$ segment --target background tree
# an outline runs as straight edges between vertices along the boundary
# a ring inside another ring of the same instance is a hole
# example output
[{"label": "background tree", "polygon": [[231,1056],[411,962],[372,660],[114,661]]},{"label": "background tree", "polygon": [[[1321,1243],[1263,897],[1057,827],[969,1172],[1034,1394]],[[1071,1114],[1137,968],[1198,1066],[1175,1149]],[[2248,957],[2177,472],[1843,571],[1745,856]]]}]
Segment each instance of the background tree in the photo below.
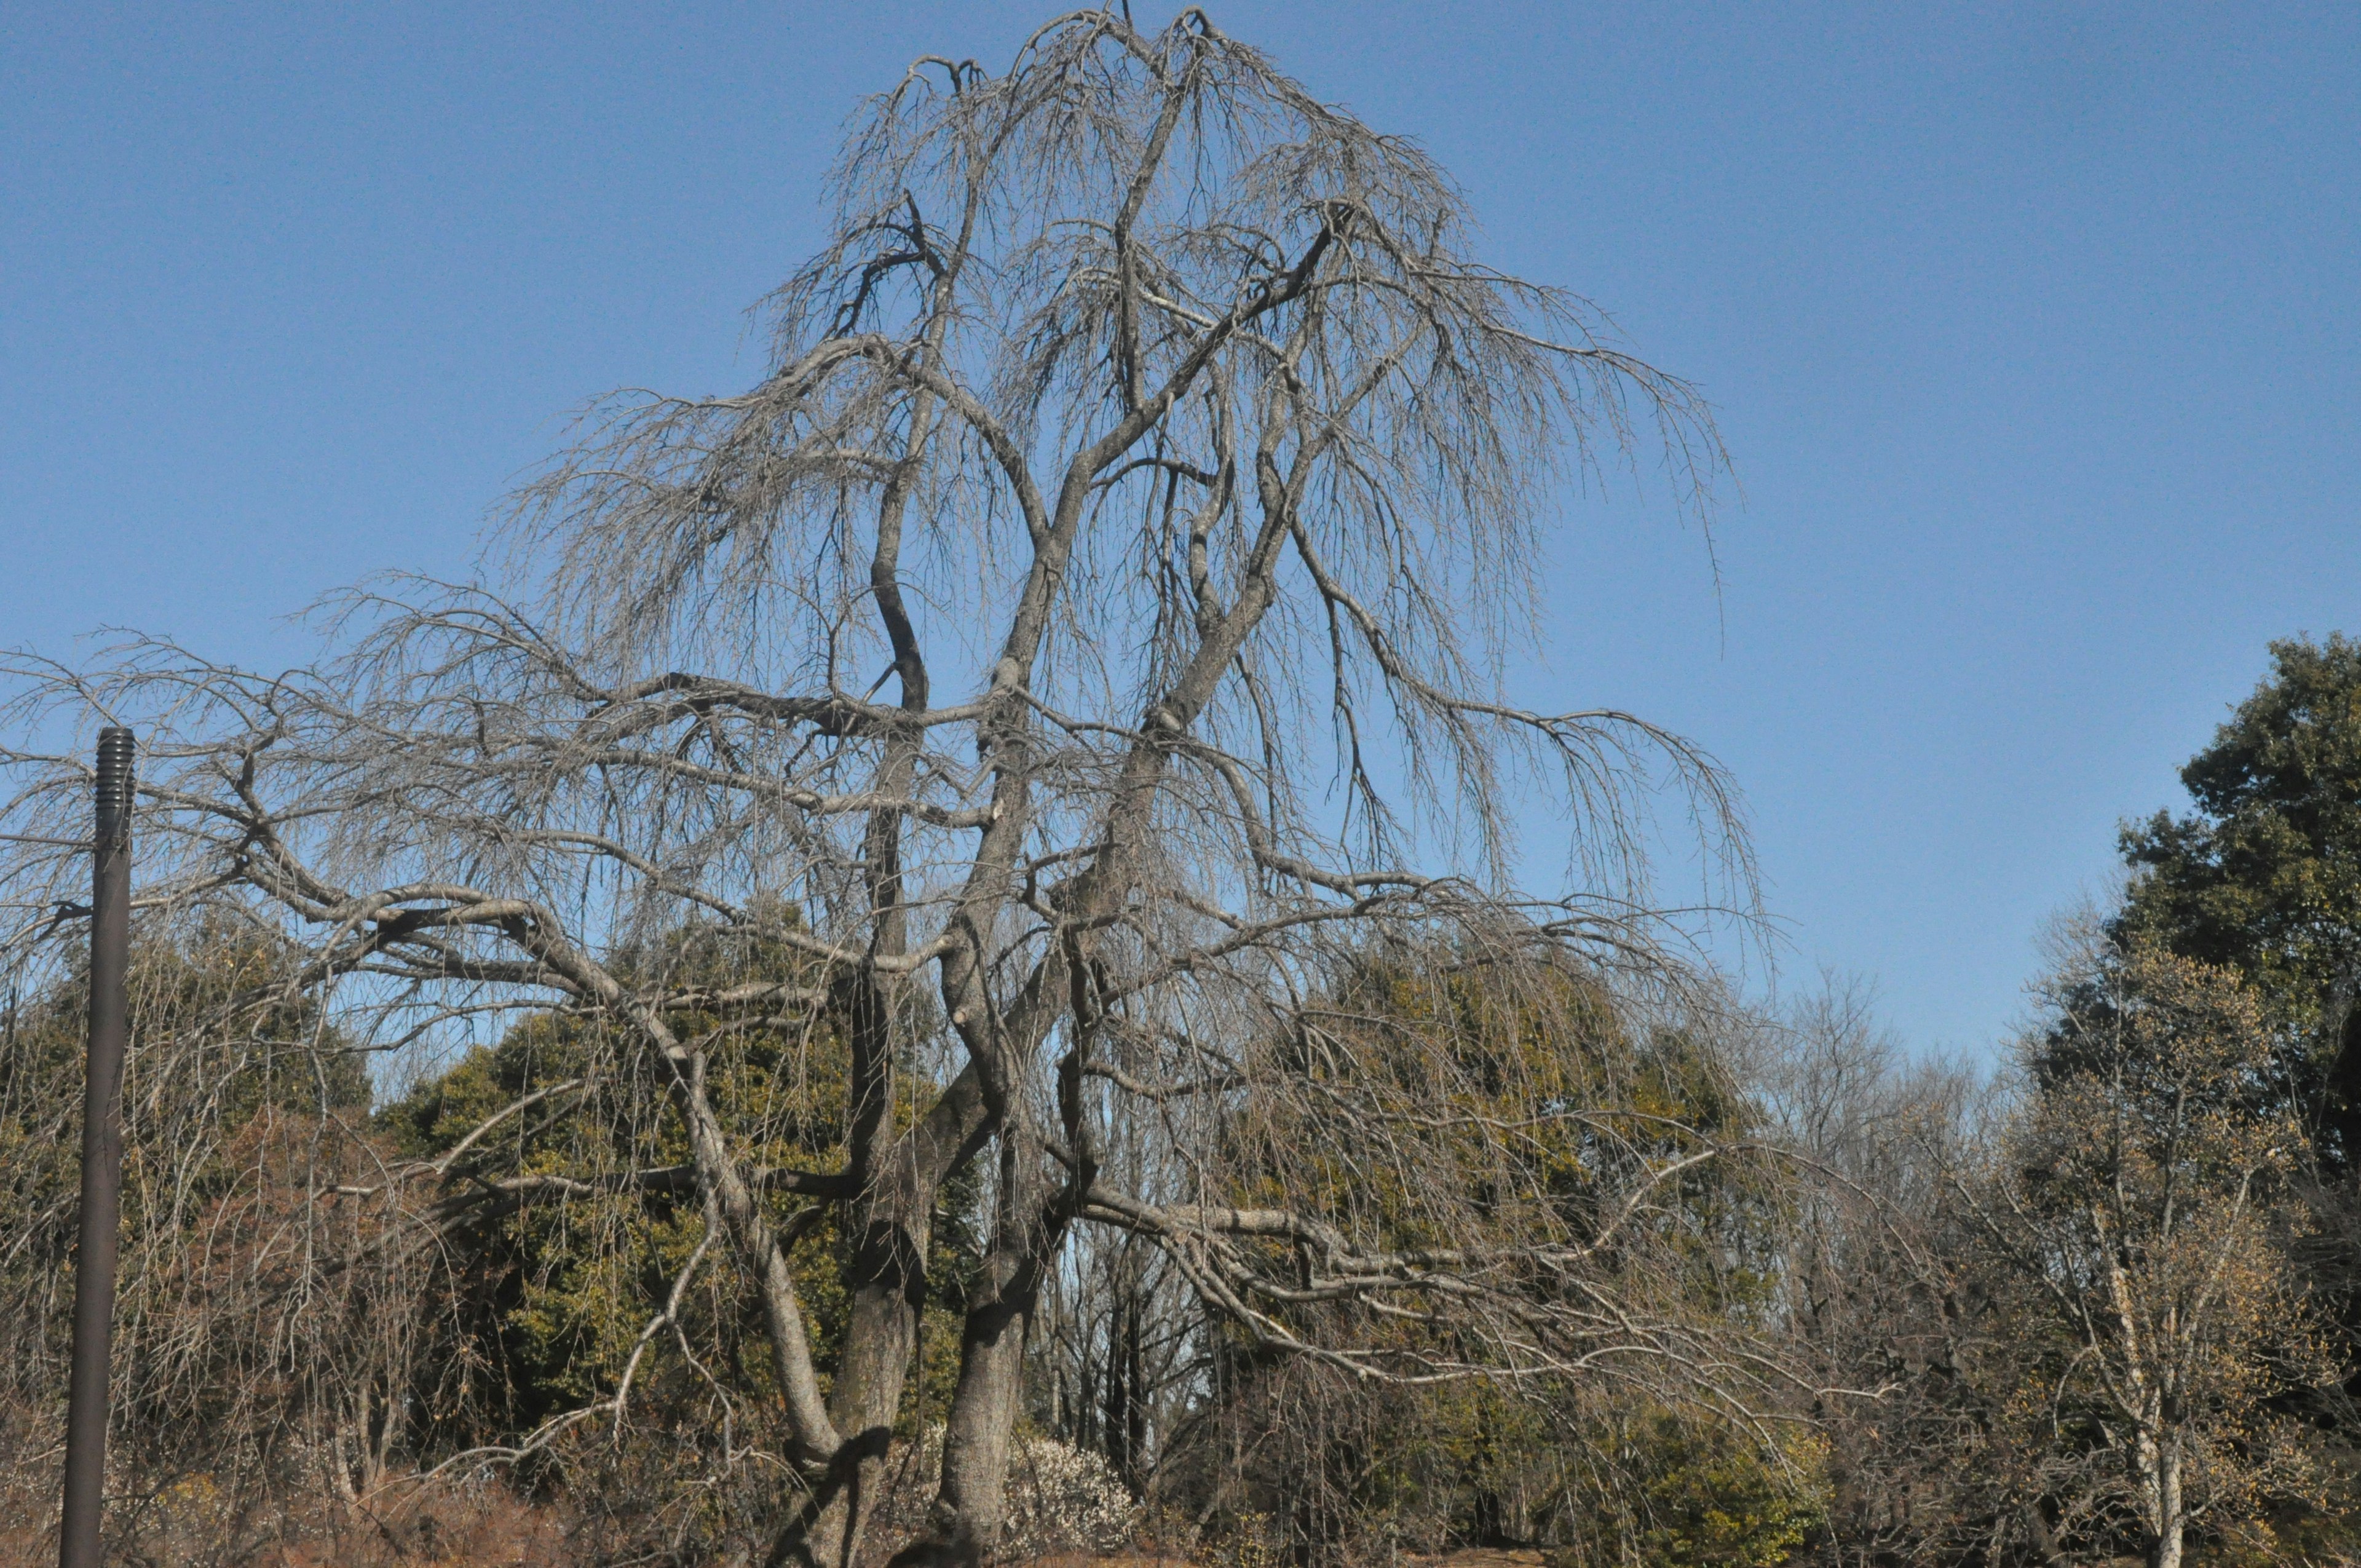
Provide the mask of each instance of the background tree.
[{"label": "background tree", "polygon": [[[2361,647],[2334,633],[2322,642],[2298,637],[2271,644],[2271,672],[2181,773],[2196,809],[2183,817],[2162,812],[2124,829],[2121,848],[2133,873],[2117,928],[2121,937],[2235,970],[2257,996],[2281,1038],[2281,1091],[2310,1134],[2305,1188],[2313,1223],[2297,1255],[2345,1334],[2348,1363],[2361,1340],[2361,1029],[2355,1004],[2361,969]],[[2324,1430],[2353,1431],[2351,1380],[2338,1390],[2300,1397],[2308,1419]],[[2334,1462],[2348,1488],[2361,1486],[2361,1457],[2350,1453],[2348,1437]]]},{"label": "background tree", "polygon": [[[400,1452],[394,1412],[412,1390],[442,1282],[432,1256],[401,1259],[385,1248],[402,1221],[388,1202],[335,1202],[329,1188],[370,1180],[389,1153],[369,1123],[368,1076],[350,1043],[319,1011],[279,990],[269,947],[237,926],[205,924],[137,948],[130,981],[137,1051],[125,1078],[125,1243],[116,1319],[115,1489],[137,1506],[115,1528],[137,1537],[158,1501],[195,1481],[227,1497],[262,1497],[293,1475],[306,1487],[352,1498],[378,1484]],[[0,1335],[6,1370],[0,1387],[0,1497],[27,1522],[54,1514],[67,1361],[86,998],[85,974],[71,963],[16,968],[0,1030]]]},{"label": "background tree", "polygon": [[1898,1563],[2046,1561],[2037,1543],[2049,1520],[2026,1512],[2025,1499],[2043,1497],[2039,1459],[1998,1416],[2009,1394],[2028,1377],[2019,1335],[2000,1311],[1989,1266],[1947,1179],[1988,1132],[1986,1096],[1969,1074],[1917,1059],[1876,1023],[1871,994],[1859,983],[1827,981],[1767,1035],[1763,1090],[1779,1141],[1793,1159],[1795,1220],[1783,1246],[1785,1322],[1818,1385],[1834,1391],[1811,1409],[1827,1451],[1825,1517],[1800,1560],[1857,1568]]},{"label": "background tree", "polygon": [[[1817,1509],[1809,1438],[1777,1420],[1795,1406],[1778,1358],[1773,1282],[1787,1182],[1765,1161],[1759,1107],[1723,1054],[1727,1014],[1707,1004],[1646,1027],[1579,971],[1506,970],[1447,950],[1372,952],[1306,1016],[1321,1098],[1262,1103],[1233,1124],[1244,1189],[1256,1203],[1329,1213],[1396,1253],[1443,1250],[1524,1259],[1499,1285],[1497,1328],[1465,1315],[1389,1310],[1388,1303],[1301,1290],[1275,1310],[1296,1338],[1378,1345],[1420,1373],[1388,1389],[1229,1333],[1212,1339],[1212,1385],[1178,1490],[1195,1513],[1286,1550],[1355,1560],[1464,1545],[1548,1544],[1574,1562],[1690,1561],[1689,1550],[1782,1557]],[[1589,1322],[1556,1327],[1562,1364],[1533,1355],[1487,1383],[1446,1375],[1485,1354],[1488,1333],[1514,1338],[1519,1316],[1565,1315],[1570,1286]],[[1407,1140],[1430,1170],[1421,1180],[1399,1178]],[[1580,1277],[1594,1259],[1617,1281]]]},{"label": "background tree", "polygon": [[[732,1444],[761,1440],[762,1409],[779,1397],[758,1317],[713,1261],[692,1161],[677,1122],[659,1113],[666,1091],[631,1039],[566,1011],[530,1016],[383,1108],[377,1121],[402,1156],[387,1179],[441,1190],[432,1231],[415,1239],[444,1255],[461,1290],[437,1362],[467,1372],[473,1397],[415,1401],[411,1445],[454,1466],[483,1456],[535,1457],[566,1475],[624,1530],[662,1536],[689,1512],[741,1513],[762,1495],[732,1473]],[[708,1097],[759,1190],[824,1177],[842,1162],[847,1054],[842,1031],[812,985],[818,967],[779,945],[703,931],[665,943],[662,962],[723,986],[767,983],[813,1000],[727,1031],[708,1016]],[[895,1431],[909,1437],[922,1410],[943,1406],[976,1200],[972,1182],[940,1194],[923,1375],[914,1381]],[[841,1283],[851,1251],[833,1206],[811,1207],[792,1260],[818,1359],[839,1360],[849,1310]],[[901,1128],[939,1085],[906,1063],[892,1115]],[[664,1492],[689,1465],[725,1480],[717,1497]]]},{"label": "background tree", "polygon": [[2283,1245],[2302,1211],[2290,1182],[2305,1164],[2305,1128],[2280,1093],[2273,1042],[2259,1004],[2230,973],[2146,947],[2121,949],[2102,938],[2078,955],[2056,991],[2060,1015],[2036,1047],[2043,1071],[2034,1098],[1974,1171],[1956,1174],[1953,1186],[1996,1261],[1995,1282],[2014,1288],[2025,1334],[2054,1337],[2046,1376],[2012,1390],[2010,1418],[2047,1429],[2052,1452],[2092,1464],[2066,1511],[2086,1540],[2119,1530],[2136,1541],[2153,1568],[2178,1568],[2191,1524],[2221,1525],[2253,1513],[2276,1496],[2305,1497],[2314,1485],[2298,1432],[2272,1407],[2282,1391],[2331,1382],[2337,1374],[2302,1279]]},{"label": "background tree", "polygon": [[[1644,1255],[1499,1223],[1481,1196],[1444,1181],[1476,1145],[1565,1109],[1504,1088],[1497,1125],[1416,1122],[1357,1090],[1356,1059],[1321,1032],[1319,1006],[1377,945],[1446,946],[1504,974],[1587,974],[1605,1006],[1676,977],[1647,887],[1638,810],[1653,787],[1683,789],[1743,903],[1746,869],[1722,775],[1695,748],[1626,714],[1525,711],[1502,699],[1496,673],[1532,647],[1530,564],[1562,478],[1651,432],[1681,500],[1697,504],[1720,454],[1693,391],[1613,346],[1581,300],[1505,276],[1473,256],[1459,193],[1417,149],[1317,101],[1193,9],[1154,34],[1109,11],[1069,15],[1027,41],[1006,73],[926,60],[856,121],[837,176],[830,244],[774,297],[773,368],[737,398],[611,401],[519,503],[505,589],[405,582],[345,600],[322,667],[265,678],[151,641],[87,672],[24,662],[26,732],[94,710],[139,726],[149,924],[214,918],[252,930],[280,992],[375,1049],[532,1013],[629,1047],[595,1058],[651,1086],[631,1135],[581,1143],[645,1162],[589,1173],[620,1186],[669,1182],[685,1155],[701,1255],[751,1297],[761,1331],[780,1554],[845,1563],[859,1554],[914,1363],[946,1184],[971,1176],[983,1194],[933,1509],[908,1561],[974,1561],[997,1541],[1031,1328],[1074,1226],[1141,1237],[1245,1343],[1377,1381],[1584,1376],[1632,1337],[1660,1350],[1684,1332]],[[726,1050],[824,1000],[842,1040],[839,1167],[783,1165],[725,1114]],[[1240,1128],[1318,1119],[1371,1163],[1246,1202]],[[23,746],[13,818],[38,831],[78,820],[88,784],[73,754]],[[1642,1149],[1590,1178],[1598,1214],[1637,1214],[1713,1150]],[[1522,892],[1510,819],[1537,793],[1566,814],[1566,885]],[[844,1241],[844,1332],[831,1355],[795,1256],[827,1218]],[[801,954],[814,978],[713,977],[687,930]],[[1695,1398],[1747,1406],[1738,1362],[1673,1356]],[[14,898],[55,897],[71,880],[61,860],[25,854],[6,872]],[[1448,1358],[1375,1332],[1405,1317],[1450,1325]],[[1400,1246],[1369,1221],[1397,1193],[1425,1239]],[[489,1113],[453,1148],[555,1097]],[[1301,1303],[1358,1304],[1306,1328]],[[666,1302],[640,1332],[662,1347]]]},{"label": "background tree", "polygon": [[2272,672],[2180,775],[2197,806],[2187,817],[2162,813],[2124,829],[2121,849],[2134,873],[2120,922],[2124,934],[2238,972],[2301,1048],[2290,1052],[2288,1093],[2314,1133],[2314,1153],[2332,1179],[2350,1180],[2361,1157],[2361,1052],[2355,1003],[2361,977],[2361,647],[2335,634],[2322,643],[2296,638],[2271,644]]}]

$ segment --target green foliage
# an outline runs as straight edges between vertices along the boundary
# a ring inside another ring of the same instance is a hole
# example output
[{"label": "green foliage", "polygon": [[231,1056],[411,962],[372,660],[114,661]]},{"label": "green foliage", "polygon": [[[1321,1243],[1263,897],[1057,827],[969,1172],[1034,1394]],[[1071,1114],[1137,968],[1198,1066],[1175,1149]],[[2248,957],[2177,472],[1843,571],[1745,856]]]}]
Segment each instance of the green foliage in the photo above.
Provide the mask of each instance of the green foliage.
[{"label": "green foliage", "polygon": [[[475,1050],[385,1110],[379,1120],[413,1158],[441,1158],[484,1122],[529,1095],[590,1076],[588,1091],[565,1092],[508,1119],[467,1151],[465,1172],[476,1183],[556,1178],[581,1187],[510,1203],[495,1201],[448,1235],[460,1291],[456,1348],[478,1372],[446,1442],[489,1438],[502,1426],[522,1431],[611,1391],[649,1317],[661,1307],[705,1228],[695,1193],[673,1189],[596,1190],[682,1163],[686,1152],[656,1115],[661,1087],[633,1077],[619,1082],[593,1071],[590,1058],[602,1043],[575,1021],[543,1016],[515,1026],[496,1047]],[[727,1358],[762,1354],[758,1332],[742,1350],[740,1313],[729,1300],[697,1297],[697,1334]],[[825,1276],[801,1282],[825,1288]]]},{"label": "green foliage", "polygon": [[[1621,1197],[1642,1174],[1746,1136],[1762,1120],[1700,1034],[1675,1026],[1631,1030],[1596,981],[1563,967],[1454,962],[1446,954],[1373,956],[1346,977],[1290,1050],[1302,1058],[1290,1065],[1361,1114],[1340,1118],[1322,1114],[1323,1102],[1266,1103],[1237,1135],[1262,1143],[1268,1194],[1331,1214],[1350,1214],[1386,1247],[1452,1246],[1469,1240],[1463,1211],[1433,1196],[1472,1197],[1486,1234],[1586,1244],[1621,1215]],[[1730,1160],[1698,1162],[1659,1192],[1643,1224],[1650,1241],[1678,1258],[1686,1295],[1708,1311],[1750,1310],[1767,1302],[1775,1186]]]},{"label": "green foliage", "polygon": [[[2355,1253],[2356,1179],[2361,1176],[2361,642],[2335,634],[2320,642],[2297,638],[2271,644],[2271,672],[2180,773],[2197,809],[2184,817],[2163,813],[2124,828],[2121,850],[2135,873],[2116,930],[2125,943],[2148,942],[2238,973],[2260,1003],[2282,1044],[2273,1093],[2307,1131],[2319,1180],[2311,1186],[2312,1234],[2290,1239],[2296,1256],[2353,1343],[2361,1343],[2361,1256]],[[2318,1468],[2351,1490],[2361,1462],[2349,1447],[2350,1413],[2335,1398],[2298,1401],[2322,1434]],[[2313,1511],[2298,1533],[2334,1536],[2351,1551],[2352,1526]]]},{"label": "green foliage", "polygon": [[[635,1041],[612,1038],[598,1019],[537,1014],[418,1084],[379,1113],[379,1123],[414,1159],[441,1159],[505,1108],[548,1096],[503,1118],[465,1150],[454,1171],[479,1186],[510,1185],[520,1196],[489,1201],[446,1234],[459,1282],[453,1356],[471,1372],[462,1396],[443,1408],[434,1447],[514,1439],[556,1416],[613,1397],[634,1358],[631,1419],[653,1430],[758,1425],[777,1409],[775,1379],[756,1303],[716,1243],[690,1271],[708,1223],[689,1173],[690,1149],[666,1085]],[[762,1185],[774,1223],[796,1242],[788,1255],[823,1376],[840,1355],[850,1304],[842,1276],[850,1253],[837,1204],[807,1204],[774,1179],[786,1173],[831,1174],[842,1165],[849,1054],[828,1007],[808,988],[795,1008],[755,1027],[710,1034],[707,1091],[739,1157]],[[942,1410],[953,1381],[973,1182],[956,1185],[930,1265],[935,1287],[921,1326],[922,1366],[899,1425],[915,1432],[922,1410]],[[685,983],[811,983],[810,965],[785,950],[683,934],[649,957]],[[913,1069],[899,1075],[895,1115],[905,1124],[936,1086]],[[676,1323],[649,1336],[684,1272],[690,1275]],[[669,1021],[687,1037],[717,1031],[719,1019],[686,1012]]]},{"label": "green foliage", "polygon": [[1661,1416],[1636,1423],[1627,1438],[1639,1505],[1628,1536],[1641,1562],[1666,1568],[1773,1568],[1788,1561],[1826,1517],[1821,1447],[1815,1439],[1795,1437],[1768,1457],[1762,1443],[1723,1427]]},{"label": "green foliage", "polygon": [[[1373,955],[1334,986],[1281,1058],[1317,1090],[1297,1102],[1267,1096],[1232,1131],[1251,1177],[1232,1201],[1322,1212],[1367,1244],[1389,1248],[1554,1245],[1574,1251],[1603,1241],[1622,1301],[1701,1343],[1720,1333],[1776,1332],[1777,1248],[1789,1195],[1775,1169],[1714,1154],[1759,1132],[1764,1113],[1740,1089],[1704,1027],[1631,1025],[1596,980],[1561,965],[1458,961],[1451,952]],[[1671,1364],[1602,1356],[1580,1371],[1502,1384],[1479,1378],[1404,1387],[1347,1386],[1327,1369],[1238,1347],[1221,1369],[1215,1414],[1244,1472],[1202,1482],[1234,1498],[1220,1509],[1240,1540],[1283,1534],[1298,1552],[1347,1559],[1389,1550],[1435,1552],[1455,1544],[1551,1543],[1566,1567],[1633,1562],[1780,1563],[1821,1517],[1824,1486],[1817,1448],[1776,1445],[1673,1387],[1656,1398],[1652,1378],[1681,1383]],[[1422,1367],[1473,1359],[1439,1319],[1399,1317],[1356,1323],[1347,1337]],[[1518,1286],[1538,1310],[1562,1302],[1568,1280],[1537,1266]],[[1271,1309],[1309,1338],[1323,1336],[1310,1306]]]},{"label": "green foliage", "polygon": [[2122,850],[2136,874],[2119,926],[2125,938],[2154,940],[2177,954],[2239,970],[2290,1033],[2306,1042],[2286,1090],[2301,1112],[2319,1124],[2323,1157],[2332,1169],[2347,1170],[2361,1157],[2361,1053],[2353,1048],[2351,1007],[2361,970],[2361,645],[2334,634],[2322,643],[2296,639],[2272,643],[2273,672],[2181,772],[2197,810],[2187,817],[2163,813],[2123,829]]}]

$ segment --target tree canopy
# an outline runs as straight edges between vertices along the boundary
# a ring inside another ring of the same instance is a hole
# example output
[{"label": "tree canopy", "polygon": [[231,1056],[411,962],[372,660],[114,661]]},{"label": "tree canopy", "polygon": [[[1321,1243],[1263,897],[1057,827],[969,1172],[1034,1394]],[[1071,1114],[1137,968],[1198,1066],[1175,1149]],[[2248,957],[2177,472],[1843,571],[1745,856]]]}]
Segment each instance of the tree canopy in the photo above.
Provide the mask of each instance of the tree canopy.
[{"label": "tree canopy", "polygon": [[2361,1047],[2354,1027],[2361,971],[2361,646],[2334,634],[2322,642],[2295,638],[2271,644],[2272,672],[2180,773],[2196,809],[2183,817],[2162,812],[2124,828],[2121,849],[2135,874],[2121,918],[2125,931],[2202,961],[2233,967],[2248,980],[2285,1027],[2302,1040],[2290,1088],[2320,1135],[2320,1156],[2345,1175],[2361,1154]]},{"label": "tree canopy", "polygon": [[[99,711],[138,728],[146,930],[210,919],[251,929],[282,995],[335,1020],[354,1050],[389,1053],[531,1017],[552,1050],[581,1048],[578,1088],[517,1080],[442,1153],[328,1185],[399,1229],[476,1199],[469,1159],[524,1119],[627,1117],[598,1136],[543,1137],[536,1180],[588,1193],[685,1182],[696,1199],[650,1255],[726,1271],[754,1304],[764,1365],[757,1446],[732,1459],[772,1488],[759,1555],[843,1563],[861,1553],[930,1310],[945,1300],[935,1230],[955,1183],[981,1193],[933,1503],[904,1561],[971,1563],[996,1550],[1043,1292],[1092,1235],[1156,1252],[1220,1333],[1368,1384],[1647,1373],[1673,1398],[1752,1412],[1761,1365],[1708,1348],[1636,1238],[1717,1143],[1617,1123],[1619,1086],[1519,1064],[1475,1120],[1442,1119],[1381,1080],[1450,1092],[1472,1068],[1448,1027],[1398,1032],[1380,1063],[1322,1020],[1371,953],[1445,951],[1536,997],[1574,971],[1598,1007],[1674,1015],[1701,993],[1647,872],[1653,798],[1683,797],[1727,908],[1751,911],[1751,872],[1729,782],[1707,752],[1635,715],[1510,703],[1501,674],[1534,641],[1532,563],[1568,481],[1603,463],[1660,459],[1678,505],[1702,507],[1722,457],[1702,399],[1623,348],[1584,300],[1488,264],[1457,187],[1414,145],[1324,104],[1193,8],[1157,31],[1102,9],[1051,21],[999,71],[924,59],[854,117],[832,183],[827,242],[771,299],[769,366],[735,397],[608,399],[516,501],[481,581],[387,580],[329,606],[316,667],[265,675],[150,640],[82,669],[18,662],[27,733]],[[1458,1173],[1532,1171],[1487,1150],[1564,1122],[1596,1229]],[[622,1412],[638,1355],[619,1339],[507,1458],[544,1459],[557,1432]],[[15,818],[36,829],[71,819],[87,782],[71,751],[15,750]],[[1263,1189],[1253,1129],[1295,1124],[1353,1157]],[[795,1094],[748,1115],[746,1050],[794,1039]],[[768,1121],[809,1094],[829,1158],[791,1157]],[[5,872],[16,898],[55,898],[66,861],[31,851]],[[669,1355],[681,1321],[672,1289],[648,1301],[632,1343]],[[842,1330],[798,1255],[841,1245]],[[361,1424],[381,1444],[411,1409],[383,1379]],[[1515,830],[1533,802],[1554,807],[1558,841],[1528,856]],[[1391,1332],[1406,1318],[1449,1327],[1424,1343]],[[789,954],[787,970],[702,954]]]}]

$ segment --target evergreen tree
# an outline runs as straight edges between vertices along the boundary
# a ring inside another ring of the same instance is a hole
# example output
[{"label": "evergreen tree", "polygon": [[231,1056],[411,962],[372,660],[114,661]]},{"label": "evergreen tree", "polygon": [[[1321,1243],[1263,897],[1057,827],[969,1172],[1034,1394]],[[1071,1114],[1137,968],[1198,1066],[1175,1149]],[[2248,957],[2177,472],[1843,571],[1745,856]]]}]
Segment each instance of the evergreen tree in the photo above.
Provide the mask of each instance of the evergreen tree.
[{"label": "evergreen tree", "polygon": [[2311,1125],[2323,1174],[2349,1179],[2361,1166],[2361,1011],[2354,1006],[2361,969],[2361,644],[2334,634],[2322,643],[2301,638],[2272,643],[2273,671],[2180,773],[2197,808],[2185,817],[2164,812],[2124,828],[2121,848],[2136,874],[2119,924],[2121,937],[2148,940],[2181,956],[2237,970],[2294,1044],[2287,1085],[2293,1110]]}]

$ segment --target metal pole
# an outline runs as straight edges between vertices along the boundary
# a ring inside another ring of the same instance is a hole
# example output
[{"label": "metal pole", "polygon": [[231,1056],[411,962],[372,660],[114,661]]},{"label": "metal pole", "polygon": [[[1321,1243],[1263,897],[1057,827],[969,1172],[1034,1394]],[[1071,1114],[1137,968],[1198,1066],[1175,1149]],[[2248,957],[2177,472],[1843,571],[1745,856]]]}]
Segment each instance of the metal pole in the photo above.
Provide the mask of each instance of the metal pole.
[{"label": "metal pole", "polygon": [[109,1393],[112,1315],[116,1277],[121,1167],[120,1081],[127,1041],[127,973],[129,933],[133,734],[127,728],[108,727],[98,737],[89,1008],[89,1043],[82,1149],[80,1223],[63,1507],[60,1550],[60,1568],[101,1568],[100,1538]]}]

